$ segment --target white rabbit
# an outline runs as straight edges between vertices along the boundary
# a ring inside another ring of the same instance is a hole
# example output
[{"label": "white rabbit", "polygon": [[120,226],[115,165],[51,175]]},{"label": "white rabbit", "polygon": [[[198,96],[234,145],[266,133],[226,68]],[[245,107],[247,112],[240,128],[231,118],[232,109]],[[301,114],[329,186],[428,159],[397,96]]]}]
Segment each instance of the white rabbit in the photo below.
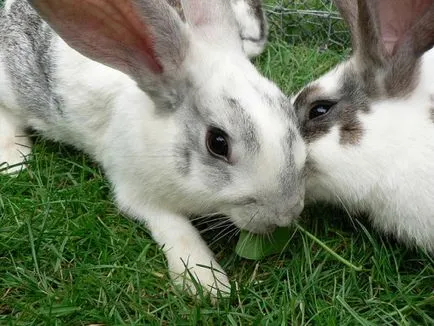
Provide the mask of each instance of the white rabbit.
[{"label": "white rabbit", "polygon": [[340,64],[322,77],[306,86],[293,100],[303,135],[308,145],[306,193],[306,199],[326,201],[342,205],[351,212],[366,212],[376,227],[410,245],[416,245],[434,253],[434,48],[434,0],[381,0],[377,1],[367,0],[334,0],[351,30],[353,43],[353,54],[349,60]]},{"label": "white rabbit", "polygon": [[[194,290],[188,278],[191,273],[204,288],[214,294],[229,287],[227,276],[215,260],[212,253],[188,219],[190,215],[225,214],[239,227],[255,232],[267,232],[277,225],[286,225],[302,211],[304,199],[304,177],[305,145],[297,127],[296,117],[289,100],[274,84],[260,75],[244,53],[233,12],[227,0],[182,0],[186,23],[165,0],[33,0],[7,0],[0,16],[0,162],[15,163],[23,161],[22,155],[28,154],[30,142],[23,135],[26,128],[31,127],[45,137],[72,145],[86,152],[102,165],[113,186],[118,205],[125,214],[146,223],[154,238],[165,250],[171,275],[176,282],[184,282],[182,275],[188,267],[187,288]],[[43,22],[30,3],[48,23]]]}]

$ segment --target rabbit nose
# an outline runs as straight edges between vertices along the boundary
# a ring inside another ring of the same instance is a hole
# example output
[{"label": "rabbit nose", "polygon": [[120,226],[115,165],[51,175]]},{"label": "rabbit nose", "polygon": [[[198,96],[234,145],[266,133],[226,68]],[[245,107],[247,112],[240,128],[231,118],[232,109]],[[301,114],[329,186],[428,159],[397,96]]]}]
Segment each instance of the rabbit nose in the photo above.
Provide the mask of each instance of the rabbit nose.
[{"label": "rabbit nose", "polygon": [[279,212],[276,212],[276,217],[273,221],[273,225],[274,224],[279,227],[285,227],[290,225],[294,219],[300,215],[304,208],[304,200],[298,200],[295,204]]}]

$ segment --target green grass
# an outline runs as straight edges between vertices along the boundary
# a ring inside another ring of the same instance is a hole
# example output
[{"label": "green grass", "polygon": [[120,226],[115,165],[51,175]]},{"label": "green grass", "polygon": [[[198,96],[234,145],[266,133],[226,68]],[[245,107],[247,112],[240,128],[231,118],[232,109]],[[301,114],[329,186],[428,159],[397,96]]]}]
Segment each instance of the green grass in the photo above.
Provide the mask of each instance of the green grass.
[{"label": "green grass", "polygon": [[[322,206],[308,207],[300,224],[341,257],[363,268],[359,272],[337,260],[306,233],[295,230],[287,250],[257,263],[241,259],[234,254],[236,239],[225,239],[211,246],[233,282],[234,290],[230,298],[213,305],[206,299],[198,301],[180,293],[171,285],[163,253],[156,246],[143,226],[120,215],[111,201],[110,187],[98,167],[82,154],[64,146],[37,139],[29,169],[15,178],[0,175],[0,324],[23,325],[88,325],[92,323],[154,325],[431,325],[434,321],[434,263],[432,258],[420,251],[410,250],[372,230],[366,220],[350,220],[345,213],[337,209]],[[266,52],[256,63],[265,74],[273,79],[289,94],[325,71],[347,54],[330,50],[321,53],[315,45],[288,46],[281,40],[274,39]],[[213,239],[213,233],[206,233],[206,239]]]}]

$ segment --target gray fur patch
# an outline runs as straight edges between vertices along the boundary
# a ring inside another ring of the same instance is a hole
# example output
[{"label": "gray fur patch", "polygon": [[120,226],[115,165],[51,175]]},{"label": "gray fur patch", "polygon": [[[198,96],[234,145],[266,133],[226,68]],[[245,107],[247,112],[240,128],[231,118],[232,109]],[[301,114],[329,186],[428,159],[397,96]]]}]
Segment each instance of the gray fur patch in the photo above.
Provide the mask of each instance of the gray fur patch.
[{"label": "gray fur patch", "polygon": [[201,172],[205,175],[204,178],[213,189],[221,189],[229,184],[231,180],[230,168],[229,164],[210,155],[207,150],[205,136],[206,131],[204,129],[212,124],[204,113],[206,109],[200,109],[193,105],[185,111],[177,113],[184,116],[185,120],[184,125],[184,141],[177,145],[176,151],[178,158],[178,169],[183,176],[188,175],[192,169],[193,160],[199,160],[201,168]]},{"label": "gray fur patch", "polygon": [[259,38],[245,37],[247,36],[241,35],[242,40],[248,40],[254,42],[259,42],[264,41],[264,40],[267,36],[267,30],[266,19],[264,11],[263,12],[262,4],[260,0],[246,0],[250,8],[250,11],[253,15],[260,23],[260,33]]},{"label": "gray fur patch", "polygon": [[[294,142],[296,139],[299,132],[300,125],[296,113],[292,104],[289,98],[285,96],[281,96],[277,101],[277,105],[270,104],[271,109],[272,108],[276,107],[284,113],[284,117],[287,117],[287,121],[283,123],[293,122],[296,128],[288,128],[286,137],[283,138],[282,143],[283,141],[282,147],[285,152],[285,157],[287,158],[288,162],[286,166],[290,167],[289,171],[293,171],[295,168],[294,154],[292,150]],[[289,147],[287,146],[289,143]]]},{"label": "gray fur patch", "polygon": [[[293,131],[289,131],[288,135],[289,136],[282,140],[282,146],[285,156],[285,163],[283,167],[279,172],[278,177],[279,185],[279,189],[282,189],[283,196],[287,200],[291,200],[293,194],[297,194],[302,189],[303,181],[305,177],[304,169],[301,171],[298,171],[298,168],[296,165],[294,152],[293,150],[294,146],[295,136]],[[294,174],[294,170],[298,172]],[[301,198],[297,198],[297,202]]]},{"label": "gray fur patch", "polygon": [[[257,127],[247,112],[238,99],[227,96],[222,103],[225,107],[218,111],[213,107],[208,107],[209,102],[200,103],[193,103],[186,101],[175,114],[184,122],[182,141],[177,145],[176,154],[178,162],[177,166],[181,174],[184,175],[191,173],[192,165],[200,167],[200,171],[194,171],[204,174],[204,180],[214,189],[219,190],[230,184],[232,177],[232,164],[211,155],[206,146],[206,134],[209,128],[218,128],[224,131],[228,135],[230,143],[234,142],[238,143],[237,148],[241,148],[248,156],[253,157],[260,149],[261,144],[258,135]],[[187,96],[186,98],[196,98]],[[285,145],[289,147],[290,143]]]},{"label": "gray fur patch", "polygon": [[209,183],[209,186],[214,189],[219,190],[225,187],[230,184],[232,178],[230,170],[230,165],[226,162],[222,160],[216,158],[211,155],[208,151],[206,147],[205,135],[199,131],[194,132],[195,128],[189,128],[188,132],[190,141],[192,141],[194,148],[193,152],[199,159],[206,175],[206,179]]},{"label": "gray fur patch", "polygon": [[53,40],[55,36],[52,31],[40,18],[26,1],[15,1],[12,5],[8,13],[4,15],[0,21],[0,42],[5,53],[5,61],[10,78],[18,99],[20,106],[36,117],[45,121],[52,121],[62,114],[62,99],[54,96],[52,90],[55,83],[53,76],[53,71],[55,68],[52,56],[52,48]]},{"label": "gray fur patch", "polygon": [[411,93],[417,85],[417,77],[419,74],[420,63],[415,60],[411,60],[406,56],[404,56],[397,54],[388,64],[376,65],[367,60],[364,64],[365,69],[360,74],[360,80],[363,81],[364,89],[365,93],[372,99],[403,97]]},{"label": "gray fur patch", "polygon": [[181,175],[185,176],[189,174],[191,172],[191,168],[192,154],[188,143],[187,143],[183,145],[185,146],[178,147],[181,145],[177,144],[175,146],[177,147],[173,150],[179,158],[177,161],[177,167],[181,174]]},{"label": "gray fur patch", "polygon": [[402,55],[402,53],[395,56],[393,61],[388,67],[385,78],[384,85],[386,93],[388,97],[403,97],[409,94],[414,90],[417,85],[418,80],[417,78],[420,74],[420,61],[418,61],[418,58],[410,58],[414,60],[411,60],[407,54]]},{"label": "gray fur patch", "polygon": [[242,141],[246,148],[249,152],[254,153],[258,152],[260,148],[260,143],[258,139],[257,134],[256,128],[252,121],[250,117],[245,114],[245,112],[240,104],[236,99],[232,98],[227,98],[227,102],[231,109],[234,114],[230,117],[234,126],[243,126],[239,131],[241,133],[241,137]]},{"label": "gray fur patch", "polygon": [[[296,165],[293,148],[299,132],[299,122],[294,109],[289,98],[283,95],[279,97],[271,97],[267,95],[263,95],[262,97],[270,110],[276,110],[276,113],[282,116],[283,121],[281,121],[282,124],[289,125],[294,124],[296,128],[287,128],[287,134],[281,139],[281,147],[284,153],[285,161],[283,167],[279,172],[278,177],[279,185],[279,189],[282,189],[283,196],[287,202],[295,200],[294,205],[299,201],[298,195],[297,195],[302,188],[303,180],[305,176],[303,171],[300,171],[294,174],[294,171],[298,171],[298,167]],[[298,198],[293,198],[292,194],[294,194]]]},{"label": "gray fur patch", "polygon": [[358,118],[358,112],[362,112],[366,113],[369,112],[369,99],[368,95],[370,91],[371,83],[361,82],[359,77],[354,70],[348,68],[345,72],[341,81],[341,85],[340,96],[347,104],[344,106],[340,116],[340,144],[349,144],[353,145],[358,144],[363,135],[364,131]]},{"label": "gray fur patch", "polygon": [[[331,98],[332,95],[323,96],[319,87],[314,85],[306,87],[300,94],[295,101],[294,105],[301,125],[301,131],[304,138],[309,142],[313,141],[328,133],[333,126],[338,125],[340,132],[340,143],[354,145],[358,144],[363,136],[364,131],[358,118],[358,112],[369,112],[369,99],[370,85],[365,87],[365,84],[355,70],[348,68],[341,77],[339,91]],[[314,105],[325,103],[332,106],[327,113],[309,120],[309,114]]]}]

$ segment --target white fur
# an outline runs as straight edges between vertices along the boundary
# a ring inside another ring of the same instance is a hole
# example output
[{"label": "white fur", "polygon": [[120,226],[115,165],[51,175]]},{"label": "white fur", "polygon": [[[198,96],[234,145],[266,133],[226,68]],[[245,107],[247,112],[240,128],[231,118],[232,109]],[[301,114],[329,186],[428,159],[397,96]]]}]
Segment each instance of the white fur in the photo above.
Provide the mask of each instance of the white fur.
[{"label": "white fur", "polygon": [[[434,122],[431,115],[434,105],[434,49],[424,54],[418,86],[410,96],[402,99],[390,99],[373,103],[368,113],[360,113],[359,116],[364,133],[359,145],[340,145],[338,127],[334,127],[329,133],[310,144],[309,155],[319,172],[309,176],[307,183],[307,194],[311,199],[331,201],[344,205],[348,209],[368,213],[375,226],[409,243],[414,243],[432,252],[434,251]],[[313,83],[319,87],[321,95],[335,92],[332,85],[337,85],[342,67],[332,71],[324,77]]]},{"label": "white fur", "polygon": [[7,11],[9,11],[11,6],[15,0],[6,0],[4,3],[4,9]]},{"label": "white fur", "polygon": [[[2,134],[0,138],[0,171],[3,173],[15,173],[21,170],[25,165],[25,161],[27,158],[31,151],[31,145],[29,140],[24,131],[20,126],[19,120],[13,115],[6,110],[6,107],[16,106],[16,100],[13,94],[11,84],[8,78],[0,78],[0,130]],[[0,76],[6,76],[6,72],[3,61],[0,55]]]},{"label": "white fur", "polygon": [[[212,253],[188,219],[187,214],[228,213],[245,212],[246,206],[234,203],[247,197],[261,198],[259,214],[234,216],[233,221],[239,226],[258,231],[266,230],[270,225],[288,225],[293,218],[292,208],[282,200],[275,207],[270,203],[283,196],[278,187],[279,172],[287,169],[287,161],[282,149],[288,129],[294,128],[297,157],[296,173],[301,173],[305,156],[304,144],[294,125],[282,109],[270,108],[266,99],[275,99],[277,104],[284,96],[275,85],[261,76],[239,48],[221,48],[220,44],[212,46],[191,33],[190,45],[180,70],[190,77],[196,88],[194,94],[208,109],[212,118],[229,127],[236,137],[237,127],[230,120],[231,112],[226,112],[227,98],[234,98],[241,103],[255,125],[262,148],[254,162],[247,160],[247,152],[238,142],[233,144],[235,179],[222,191],[211,189],[198,159],[194,157],[189,177],[182,177],[176,167],[175,146],[186,137],[180,113],[161,113],[147,94],[142,91],[131,78],[121,72],[90,60],[71,48],[58,37],[54,51],[57,67],[55,77],[57,84],[54,92],[62,97],[63,114],[61,120],[48,122],[26,114],[13,99],[4,106],[19,122],[20,126],[32,125],[46,137],[71,144],[93,156],[104,168],[113,186],[118,206],[128,215],[146,223],[154,238],[165,249],[171,274],[178,283],[187,282],[187,288],[194,290],[188,274],[185,279],[181,277],[187,267],[205,289],[214,294],[218,289],[225,292],[229,287],[227,276],[214,258]],[[11,96],[12,86],[5,81],[0,86],[0,103]],[[303,204],[303,188],[294,195],[294,210],[298,213]],[[204,141],[206,130],[201,131]]]},{"label": "white fur", "polygon": [[0,106],[0,128],[2,135],[0,138],[0,173],[10,173],[14,174],[22,169],[25,165],[26,160],[31,151],[31,144],[26,134],[19,126],[19,124],[16,118]]}]

